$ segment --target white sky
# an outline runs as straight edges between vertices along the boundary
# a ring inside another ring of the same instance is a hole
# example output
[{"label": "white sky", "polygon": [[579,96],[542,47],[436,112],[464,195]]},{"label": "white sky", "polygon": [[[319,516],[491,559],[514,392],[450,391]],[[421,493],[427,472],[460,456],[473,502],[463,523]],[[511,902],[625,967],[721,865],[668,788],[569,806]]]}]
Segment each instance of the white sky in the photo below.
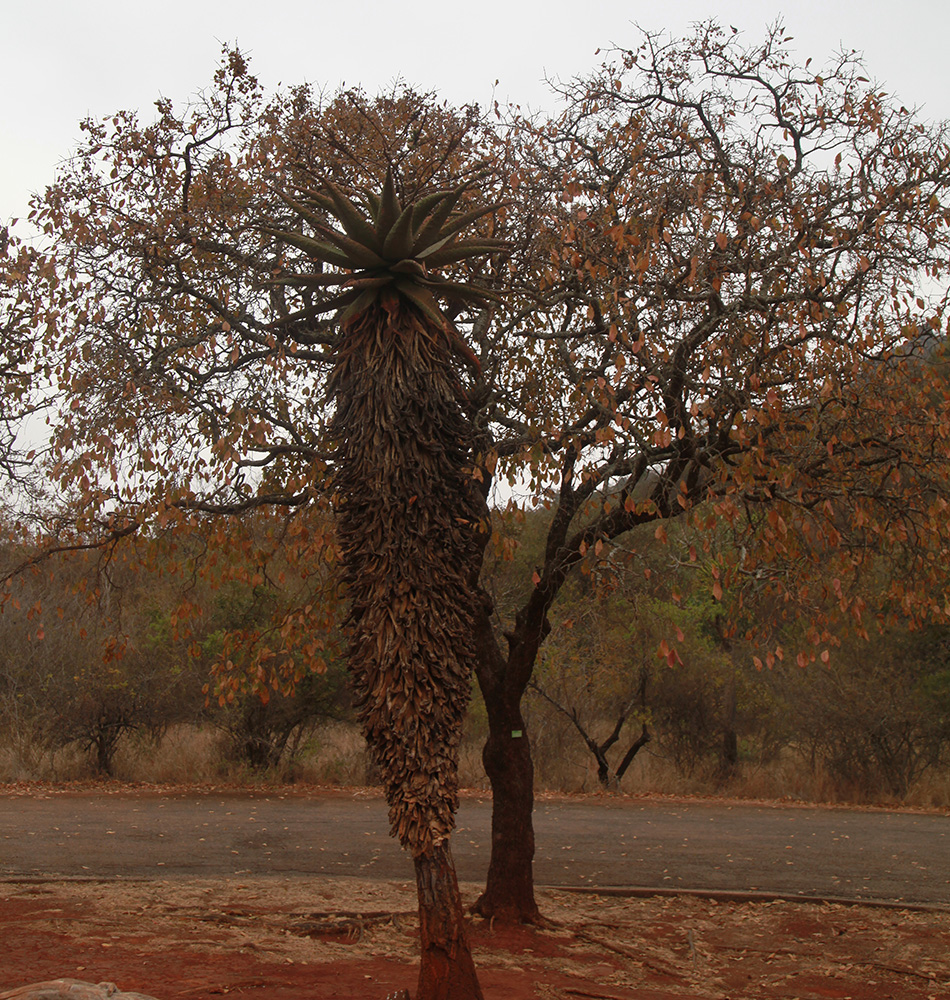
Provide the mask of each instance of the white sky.
[{"label": "white sky", "polygon": [[634,21],[647,29],[684,34],[691,22],[713,16],[740,29],[750,44],[763,37],[766,26],[781,15],[798,55],[822,63],[842,46],[864,52],[869,75],[910,106],[922,106],[927,118],[950,118],[950,85],[946,51],[950,30],[949,0],[721,0],[717,4],[690,0],[547,0],[445,0],[440,4],[406,0],[261,0],[136,2],[132,0],[4,0],[0,23],[3,89],[0,110],[0,222],[25,213],[29,194],[53,180],[56,163],[68,155],[79,139],[78,122],[87,115],[104,116],[118,109],[139,109],[147,121],[159,94],[180,102],[210,82],[223,42],[237,42],[251,58],[251,66],[267,90],[306,80],[331,87],[360,84],[371,94],[399,77],[419,89],[434,89],[450,101],[490,103],[496,78],[496,97],[539,108],[549,103],[544,76],[567,77],[596,67],[596,48],[637,43]]}]

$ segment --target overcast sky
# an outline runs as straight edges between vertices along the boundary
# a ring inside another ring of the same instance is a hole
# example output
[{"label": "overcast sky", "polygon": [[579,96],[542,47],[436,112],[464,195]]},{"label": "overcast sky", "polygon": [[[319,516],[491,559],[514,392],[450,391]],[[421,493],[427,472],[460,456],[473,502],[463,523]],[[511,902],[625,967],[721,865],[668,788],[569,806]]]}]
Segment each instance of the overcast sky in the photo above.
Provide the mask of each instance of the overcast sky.
[{"label": "overcast sky", "polygon": [[685,34],[692,22],[713,16],[741,30],[747,42],[757,41],[776,18],[782,17],[798,55],[822,63],[842,46],[863,52],[870,75],[909,106],[922,106],[927,118],[950,118],[950,77],[947,70],[950,6],[949,0],[784,0],[721,0],[716,4],[691,0],[628,0],[587,0],[535,2],[516,0],[422,3],[417,0],[309,0],[229,0],[169,0],[148,4],[125,0],[44,0],[20,3],[4,0],[2,27],[3,100],[0,109],[0,221],[25,213],[30,192],[44,187],[79,139],[78,122],[87,115],[103,116],[119,109],[140,109],[147,120],[159,94],[180,101],[209,83],[224,42],[238,42],[267,90],[304,81],[335,88],[344,83],[374,92],[400,77],[418,89],[434,89],[453,102],[491,102],[496,79],[495,97],[538,108],[551,105],[544,77],[569,77],[597,66],[596,48],[636,43],[636,23],[649,30]]}]

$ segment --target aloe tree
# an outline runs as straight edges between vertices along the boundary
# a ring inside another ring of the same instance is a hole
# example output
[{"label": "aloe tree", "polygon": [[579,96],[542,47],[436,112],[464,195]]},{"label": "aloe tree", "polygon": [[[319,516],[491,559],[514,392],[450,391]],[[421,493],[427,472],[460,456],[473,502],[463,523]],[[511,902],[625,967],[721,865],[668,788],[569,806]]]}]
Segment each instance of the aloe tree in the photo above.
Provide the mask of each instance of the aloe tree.
[{"label": "aloe tree", "polygon": [[460,733],[474,666],[473,624],[476,587],[484,541],[479,535],[484,500],[477,491],[473,465],[473,428],[457,365],[478,363],[439,304],[441,299],[485,305],[487,291],[440,276],[437,269],[504,248],[498,240],[459,238],[466,228],[499,206],[455,212],[465,188],[435,192],[402,206],[392,168],[388,171],[379,196],[366,193],[360,206],[330,180],[315,189],[280,196],[314,235],[268,228],[268,234],[303,251],[316,265],[313,273],[298,273],[274,279],[301,288],[341,286],[339,294],[282,322],[304,323],[312,314],[338,308],[340,333],[327,390],[335,409],[330,427],[335,453],[333,488],[349,598],[350,667],[364,733],[384,781],[392,832],[412,854],[416,870],[421,926],[422,960],[418,991],[420,999],[481,997],[464,931],[461,902],[449,845],[457,804],[457,762]]}]

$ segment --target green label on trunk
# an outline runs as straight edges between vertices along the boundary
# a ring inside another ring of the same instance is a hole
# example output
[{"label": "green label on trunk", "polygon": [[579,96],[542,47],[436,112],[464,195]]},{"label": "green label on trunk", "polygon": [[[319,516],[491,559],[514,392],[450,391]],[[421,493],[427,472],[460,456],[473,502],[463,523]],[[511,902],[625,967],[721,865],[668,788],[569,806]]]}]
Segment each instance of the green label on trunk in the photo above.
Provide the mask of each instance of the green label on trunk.
[{"label": "green label on trunk", "polygon": [[522,730],[512,730],[511,734],[512,738],[520,738],[524,735]]}]

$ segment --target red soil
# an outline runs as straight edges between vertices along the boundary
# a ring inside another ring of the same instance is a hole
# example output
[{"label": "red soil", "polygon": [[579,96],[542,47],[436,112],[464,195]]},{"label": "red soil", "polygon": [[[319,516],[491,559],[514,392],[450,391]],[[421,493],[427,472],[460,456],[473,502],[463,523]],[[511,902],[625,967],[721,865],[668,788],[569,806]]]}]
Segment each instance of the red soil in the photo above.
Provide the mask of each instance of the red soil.
[{"label": "red soil", "polygon": [[[414,990],[416,934],[411,887],[400,884],[377,885],[350,879],[257,881],[0,882],[0,990],[59,977],[116,982],[121,989],[146,993],[162,1000],[215,1000],[226,994],[272,1000],[381,1000],[398,989]],[[541,894],[542,909],[554,923],[547,929],[493,927],[478,919],[471,926],[472,943],[486,1000],[664,1000],[797,998],[801,1000],[945,1000],[950,997],[950,920],[946,913],[783,902],[719,903],[693,898],[616,899],[550,891]]]}]

